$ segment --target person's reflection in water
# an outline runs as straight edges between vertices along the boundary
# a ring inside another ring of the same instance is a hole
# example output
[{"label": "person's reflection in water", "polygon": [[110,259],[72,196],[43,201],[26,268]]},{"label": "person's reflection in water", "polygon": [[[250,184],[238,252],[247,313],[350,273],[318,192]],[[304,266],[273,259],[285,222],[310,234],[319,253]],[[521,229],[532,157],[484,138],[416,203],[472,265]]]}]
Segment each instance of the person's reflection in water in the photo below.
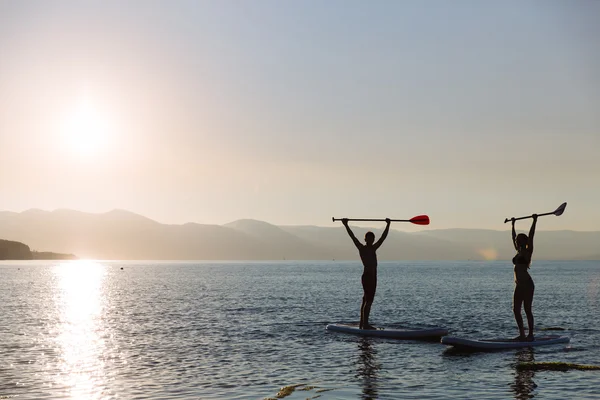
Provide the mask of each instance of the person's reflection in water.
[{"label": "person's reflection in water", "polygon": [[518,351],[515,356],[515,381],[511,386],[515,396],[515,399],[530,399],[535,397],[534,390],[538,387],[533,380],[535,372],[531,370],[519,370],[517,367],[519,363],[526,362],[534,362],[534,356],[533,349],[529,348],[525,348]]},{"label": "person's reflection in water", "polygon": [[363,336],[358,343],[359,349],[359,357],[357,361],[357,373],[356,377],[362,379],[362,399],[369,400],[378,399],[377,374],[381,367],[376,358],[377,353],[371,342],[371,339]]}]

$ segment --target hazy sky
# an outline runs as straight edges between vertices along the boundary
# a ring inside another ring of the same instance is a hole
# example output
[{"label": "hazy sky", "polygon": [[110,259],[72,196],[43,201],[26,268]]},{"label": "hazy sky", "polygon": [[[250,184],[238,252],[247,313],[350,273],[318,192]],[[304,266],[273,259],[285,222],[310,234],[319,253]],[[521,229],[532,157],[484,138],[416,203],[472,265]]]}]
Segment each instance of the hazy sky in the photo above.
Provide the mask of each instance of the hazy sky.
[{"label": "hazy sky", "polygon": [[166,223],[226,223],[239,218],[255,218],[278,224],[331,225],[331,216],[408,218],[425,212],[431,216],[433,229],[455,227],[505,229],[504,217],[552,210],[564,201],[570,202],[565,215],[541,220],[540,229],[600,230],[600,1],[362,1],[42,1],[0,0],[0,210],[71,208],[94,213],[123,208]]}]

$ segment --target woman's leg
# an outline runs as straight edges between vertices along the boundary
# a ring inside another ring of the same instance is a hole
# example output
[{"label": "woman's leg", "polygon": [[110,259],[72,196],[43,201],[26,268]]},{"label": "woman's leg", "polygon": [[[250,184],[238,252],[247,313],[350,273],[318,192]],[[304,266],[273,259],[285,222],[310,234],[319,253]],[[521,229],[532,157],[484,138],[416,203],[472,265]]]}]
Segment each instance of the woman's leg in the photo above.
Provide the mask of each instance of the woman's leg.
[{"label": "woman's leg", "polygon": [[534,292],[534,288],[533,283],[530,289],[524,299],[524,310],[526,314],[527,318],[528,326],[528,338],[533,339],[534,323],[534,319],[532,311],[532,305]]},{"label": "woman's leg", "polygon": [[516,322],[518,326],[519,332],[519,339],[525,339],[524,327],[523,322],[521,311],[522,304],[524,299],[523,300],[522,291],[518,285],[515,289],[513,297],[513,311]]}]

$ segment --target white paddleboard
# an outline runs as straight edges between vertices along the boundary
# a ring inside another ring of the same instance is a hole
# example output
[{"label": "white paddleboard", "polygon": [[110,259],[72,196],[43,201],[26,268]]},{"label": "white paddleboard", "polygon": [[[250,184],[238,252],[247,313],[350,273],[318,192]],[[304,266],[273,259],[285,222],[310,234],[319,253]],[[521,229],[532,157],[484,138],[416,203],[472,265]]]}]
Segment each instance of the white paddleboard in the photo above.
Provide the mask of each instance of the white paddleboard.
[{"label": "white paddleboard", "polygon": [[477,340],[446,336],[441,339],[441,343],[460,349],[467,350],[489,350],[512,349],[533,347],[551,345],[570,342],[570,338],[566,336],[550,335],[551,336],[537,337],[536,336],[534,341],[516,341],[512,339],[501,338],[497,339]]},{"label": "white paddleboard", "polygon": [[378,328],[373,330],[365,329],[361,329],[355,324],[339,324],[335,323],[326,325],[327,330],[331,331],[362,335],[364,336],[385,337],[398,339],[417,340],[436,339],[448,334],[448,330],[443,328],[433,328],[423,329],[407,330],[384,328]]}]

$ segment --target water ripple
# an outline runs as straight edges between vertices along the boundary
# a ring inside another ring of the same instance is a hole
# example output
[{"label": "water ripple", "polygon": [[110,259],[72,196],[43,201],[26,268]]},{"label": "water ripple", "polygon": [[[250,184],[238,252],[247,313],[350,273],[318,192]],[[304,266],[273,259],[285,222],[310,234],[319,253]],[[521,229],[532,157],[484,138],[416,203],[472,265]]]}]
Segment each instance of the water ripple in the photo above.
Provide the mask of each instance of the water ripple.
[{"label": "water ripple", "polygon": [[[494,353],[461,354],[449,351],[441,344],[358,337],[325,331],[329,322],[357,322],[361,298],[359,263],[322,262],[250,263],[72,263],[0,263],[0,318],[0,398],[37,399],[89,398],[94,399],[141,398],[184,399],[252,399],[273,398],[285,387],[300,385],[286,395],[285,399],[382,398],[555,398],[599,398],[600,375],[587,372],[518,371],[515,366],[522,361],[559,361],[600,365],[600,302],[592,282],[600,281],[600,264],[585,262],[537,262],[531,272],[537,285],[534,310],[539,327],[562,327],[573,339],[571,345]],[[504,262],[439,263],[381,263],[372,322],[393,327],[418,327],[445,326],[456,336],[515,336],[516,330],[511,311],[512,267]]]}]

